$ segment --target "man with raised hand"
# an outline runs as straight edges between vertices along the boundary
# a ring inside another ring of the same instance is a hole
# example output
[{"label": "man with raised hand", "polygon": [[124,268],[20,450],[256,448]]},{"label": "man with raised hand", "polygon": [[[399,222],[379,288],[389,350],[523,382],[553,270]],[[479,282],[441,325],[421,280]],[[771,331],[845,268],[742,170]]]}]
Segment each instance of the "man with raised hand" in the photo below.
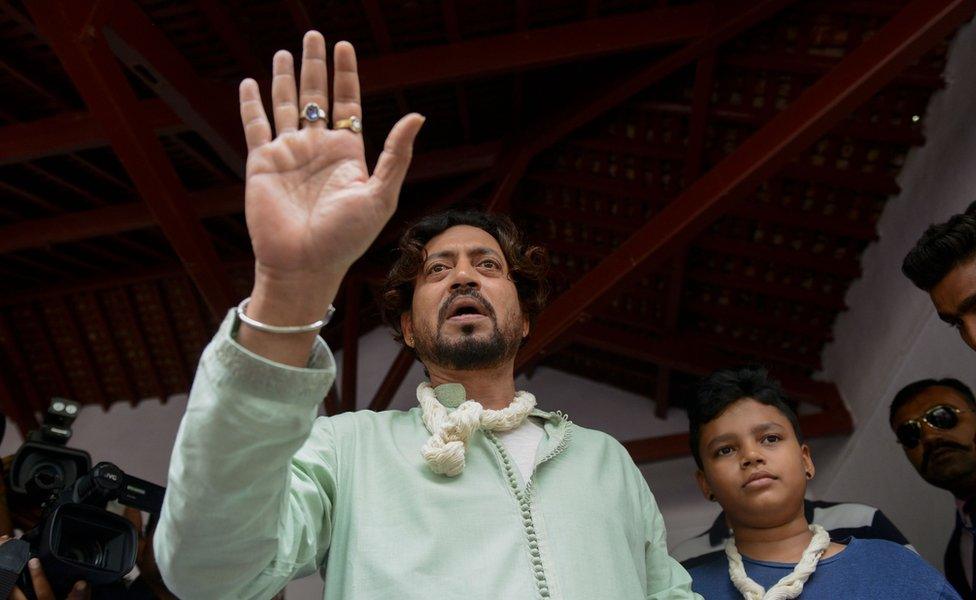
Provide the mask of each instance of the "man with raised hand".
[{"label": "man with raised hand", "polygon": [[272,100],[277,137],[273,137],[254,80],[241,84],[241,111],[248,144],[246,215],[257,265],[252,296],[229,315],[202,356],[171,462],[168,491],[154,546],[165,582],[180,598],[269,598],[293,579],[320,569],[329,599],[573,599],[693,598],[688,575],[666,552],[664,522],[643,478],[623,448],[609,436],[573,425],[563,414],[539,410],[531,393],[514,390],[514,358],[545,296],[541,249],[526,246],[507,217],[474,212],[450,212],[425,218],[406,231],[383,295],[383,312],[396,334],[422,361],[431,379],[417,387],[419,406],[409,411],[359,412],[315,420],[316,409],[336,375],[331,353],[316,333],[326,320],[340,281],[392,215],[423,117],[412,113],[395,124],[371,177],[364,162],[358,77],[352,45],[336,44],[333,125],[327,128],[325,42],[318,32],[306,34],[297,93],[291,56],[283,51],[275,55]]}]

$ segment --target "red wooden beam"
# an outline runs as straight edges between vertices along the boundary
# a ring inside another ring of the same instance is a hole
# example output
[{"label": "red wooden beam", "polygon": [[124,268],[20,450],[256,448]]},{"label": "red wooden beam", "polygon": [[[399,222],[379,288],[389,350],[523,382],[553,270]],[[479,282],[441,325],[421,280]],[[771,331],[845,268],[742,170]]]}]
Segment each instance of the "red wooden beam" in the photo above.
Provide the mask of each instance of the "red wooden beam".
[{"label": "red wooden beam", "polygon": [[[724,65],[742,69],[769,71],[776,71],[809,75],[821,75],[831,70],[837,63],[836,59],[814,57],[809,55],[798,57],[793,57],[780,53],[774,53],[754,54],[745,53],[723,55],[721,60]],[[944,84],[941,73],[931,69],[920,69],[916,67],[907,69],[897,74],[892,81],[896,84],[934,89],[942,88]]]},{"label": "red wooden beam", "polygon": [[231,54],[244,71],[253,77],[266,77],[265,73],[268,69],[267,65],[261,63],[254,54],[254,47],[242,36],[235,23],[233,14],[226,8],[220,0],[197,0],[196,4],[207,18],[210,25],[227,47]]},{"label": "red wooden beam", "polygon": [[369,406],[369,410],[378,411],[386,410],[389,406],[393,398],[413,364],[415,359],[413,354],[409,348],[404,347],[400,351],[392,364]]},{"label": "red wooden beam", "polygon": [[[0,254],[28,248],[42,247],[146,228],[158,224],[145,204],[141,203],[115,205],[40,219],[19,222],[6,226],[0,226]],[[500,146],[498,142],[492,142],[433,151],[415,156],[407,182],[420,181],[486,170],[493,165]],[[202,218],[242,213],[244,189],[240,183],[189,193],[190,203],[196,216]]]},{"label": "red wooden beam", "polygon": [[182,120],[203,137],[231,171],[243,177],[245,159],[243,134],[240,126],[237,99],[235,95],[224,94],[223,90],[197,75],[192,65],[132,0],[114,0],[102,33],[110,48],[130,70],[167,103]]},{"label": "red wooden beam", "polygon": [[878,90],[902,68],[944,37],[972,15],[975,7],[972,0],[914,0],[871,38],[845,58],[829,73],[808,89],[796,100],[628,239],[599,265],[553,302],[537,321],[533,334],[519,353],[516,364],[521,367],[574,324],[587,308],[637,268],[665,260],[672,252],[688,243],[734,204],[753,191],[758,185]]},{"label": "red wooden beam", "polygon": [[[848,120],[840,123],[831,131],[831,135],[846,136],[861,140],[901,143],[915,146],[925,144],[925,137],[918,126],[911,124],[901,126],[877,125],[857,120]],[[758,127],[768,119],[767,112],[740,108],[734,109],[728,107],[716,108],[710,111],[710,115],[715,120]],[[647,101],[639,105],[642,110],[678,115],[688,115],[692,111],[688,104],[662,101]]]},{"label": "red wooden beam", "polygon": [[[691,455],[688,432],[626,441],[622,442],[634,461],[639,464],[683,457]],[[853,430],[853,423],[849,412],[843,406],[816,413],[799,416],[800,426],[805,438],[814,438],[848,434]]]},{"label": "red wooden beam", "polygon": [[[734,366],[734,361],[729,359],[729,355],[716,350],[710,346],[689,342],[689,336],[678,334],[653,338],[635,333],[590,322],[575,327],[570,333],[571,340],[589,347],[623,355],[691,375],[704,376],[718,369]],[[801,377],[774,365],[770,367],[770,374],[781,383],[784,390],[796,399],[822,407],[829,407],[842,405],[836,386],[832,383],[816,381]]]},{"label": "red wooden beam", "polygon": [[[0,126],[0,165],[22,162],[43,157],[108,145],[108,138],[101,123],[89,113],[84,111],[73,111],[29,122]],[[166,135],[186,130],[186,124],[160,99],[140,100],[140,115],[144,123],[159,135]]]},{"label": "red wooden beam", "polygon": [[[692,39],[704,33],[708,18],[712,11],[711,3],[702,2],[696,5],[659,9],[565,25],[411,50],[362,60],[360,70],[364,94],[386,93],[401,88],[483,76],[580,60]],[[18,124],[0,128],[0,164],[73,150],[103,145],[106,139],[97,120],[81,113],[60,115],[34,123]],[[168,40],[158,40],[156,28],[146,30],[163,46],[154,46],[140,41],[141,29],[131,29],[131,24],[146,25],[145,14],[137,15],[128,3],[120,15],[110,15],[110,24],[118,42],[142,51],[149,65],[175,89],[177,83],[185,99],[198,98],[200,94],[183,82],[196,79],[192,72],[182,73],[175,65],[184,64]],[[203,104],[181,105],[178,96],[170,96],[175,108],[211,139],[236,140],[239,135],[237,124],[227,125],[223,121],[237,115],[235,90],[221,88],[216,97],[231,103],[232,110],[219,112],[214,119],[210,119],[213,102],[207,97]],[[187,129],[183,120],[161,100],[146,100],[141,118],[157,128],[171,132]],[[220,137],[211,137],[214,130]]]},{"label": "red wooden beam", "polygon": [[674,44],[701,36],[713,14],[712,3],[701,2],[692,5],[653,9],[640,12],[588,20],[570,24],[417,49],[363,60],[360,69],[363,91],[367,93],[388,92],[398,88],[479,77],[530,69],[663,45]]},{"label": "red wooden beam", "polygon": [[103,38],[93,37],[81,43],[73,33],[72,18],[67,3],[30,0],[26,4],[39,29],[50,43],[94,116],[102,123],[120,160],[204,297],[214,315],[222,315],[236,298],[230,281],[209,241],[209,236],[193,213],[188,196],[154,133],[140,118],[140,105]]},{"label": "red wooden beam", "polygon": [[722,4],[718,15],[713,14],[702,19],[699,25],[705,29],[699,37],[665,58],[646,67],[621,82],[594,91],[587,99],[560,112],[539,127],[528,130],[513,147],[512,156],[503,160],[511,164],[512,168],[498,186],[487,204],[487,209],[505,212],[516,187],[532,158],[564,137],[640,92],[695,60],[712,52],[721,44],[745,30],[776,14],[796,0],[764,0]]}]

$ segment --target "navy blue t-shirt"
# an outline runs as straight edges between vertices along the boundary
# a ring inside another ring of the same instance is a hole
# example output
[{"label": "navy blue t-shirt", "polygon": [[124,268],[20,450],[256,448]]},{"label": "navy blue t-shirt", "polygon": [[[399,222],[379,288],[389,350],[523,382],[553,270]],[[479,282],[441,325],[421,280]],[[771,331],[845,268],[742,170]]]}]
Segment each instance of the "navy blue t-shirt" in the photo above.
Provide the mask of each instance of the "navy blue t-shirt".
[{"label": "navy blue t-shirt", "polygon": [[[890,600],[923,600],[928,599],[961,600],[959,596],[942,575],[916,554],[902,546],[886,540],[851,538],[844,550],[819,562],[816,570],[804,585],[800,600],[835,600],[839,598]],[[724,552],[708,562],[690,569],[693,590],[703,596],[705,600],[742,599],[742,594],[733,586],[728,573],[728,562]],[[767,590],[792,571],[795,565],[752,560],[743,555],[743,562],[747,575]]]}]

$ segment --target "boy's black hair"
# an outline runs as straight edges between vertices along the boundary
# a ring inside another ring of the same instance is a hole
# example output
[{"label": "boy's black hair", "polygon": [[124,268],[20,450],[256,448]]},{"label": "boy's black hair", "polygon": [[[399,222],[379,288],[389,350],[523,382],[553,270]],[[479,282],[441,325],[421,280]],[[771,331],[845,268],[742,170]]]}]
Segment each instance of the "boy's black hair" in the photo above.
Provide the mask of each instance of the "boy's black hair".
[{"label": "boy's black hair", "polygon": [[716,418],[729,406],[742,399],[749,398],[777,409],[790,421],[799,442],[802,443],[802,435],[798,418],[790,400],[783,391],[778,382],[770,378],[766,369],[760,366],[744,366],[717,370],[704,379],[698,386],[695,401],[688,406],[688,414],[690,426],[689,438],[692,454],[699,468],[703,468],[699,446],[702,427]]},{"label": "boy's black hair", "polygon": [[902,272],[919,288],[925,291],[930,291],[951,271],[961,263],[976,256],[976,201],[963,213],[955,215],[944,223],[934,224],[927,229],[910,252],[905,257],[902,266]]},{"label": "boy's black hair", "polygon": [[932,387],[939,386],[950,388],[959,393],[967,402],[971,407],[976,408],[976,397],[968,386],[959,380],[954,378],[944,378],[940,379],[928,378],[911,383],[902,388],[895,396],[890,406],[889,417],[889,422],[892,422],[896,412],[904,405],[924,391]]}]

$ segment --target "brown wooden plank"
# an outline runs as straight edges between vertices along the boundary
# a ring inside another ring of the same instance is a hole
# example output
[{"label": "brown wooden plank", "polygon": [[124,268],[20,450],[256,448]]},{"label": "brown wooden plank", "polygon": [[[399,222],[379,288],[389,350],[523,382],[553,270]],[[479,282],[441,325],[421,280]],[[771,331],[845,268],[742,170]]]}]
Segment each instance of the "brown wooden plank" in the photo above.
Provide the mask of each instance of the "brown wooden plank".
[{"label": "brown wooden plank", "polygon": [[[233,303],[234,295],[227,275],[222,269],[205,230],[193,214],[188,196],[153,131],[139,119],[139,102],[102,37],[95,36],[82,45],[74,35],[72,15],[66,2],[54,3],[32,0],[26,4],[37,26],[52,46],[92,113],[105,128],[120,160],[200,290],[214,314],[220,314]],[[71,5],[73,11],[83,10],[85,6]]]}]

